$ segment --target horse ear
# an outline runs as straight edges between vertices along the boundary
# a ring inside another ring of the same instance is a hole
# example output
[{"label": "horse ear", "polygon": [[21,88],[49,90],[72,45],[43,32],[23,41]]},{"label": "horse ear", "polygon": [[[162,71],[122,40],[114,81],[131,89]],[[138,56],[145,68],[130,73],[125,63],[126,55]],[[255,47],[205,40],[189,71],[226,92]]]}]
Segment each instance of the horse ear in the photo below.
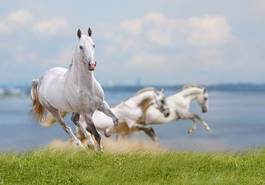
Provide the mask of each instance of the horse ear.
[{"label": "horse ear", "polygon": [[88,36],[91,37],[92,33],[92,31],[90,27],[88,29]]},{"label": "horse ear", "polygon": [[160,90],[163,94],[164,92],[164,90],[163,88]]},{"label": "horse ear", "polygon": [[80,39],[81,38],[81,34],[82,34],[80,29],[78,29],[77,34],[78,38]]},{"label": "horse ear", "polygon": [[203,92],[206,93],[207,91],[206,87],[205,89],[204,87]]}]

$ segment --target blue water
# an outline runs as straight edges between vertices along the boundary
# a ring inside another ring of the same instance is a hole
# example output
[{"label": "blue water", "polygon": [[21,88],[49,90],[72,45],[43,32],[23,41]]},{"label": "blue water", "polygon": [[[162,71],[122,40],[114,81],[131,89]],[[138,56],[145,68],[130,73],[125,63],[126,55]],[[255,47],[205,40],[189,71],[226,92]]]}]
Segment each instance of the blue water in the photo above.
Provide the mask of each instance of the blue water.
[{"label": "blue water", "polygon": [[[179,121],[166,124],[153,126],[158,136],[161,146],[175,150],[206,151],[216,151],[239,150],[248,148],[265,146],[265,93],[252,92],[227,92],[209,91],[209,112],[205,114],[201,113],[199,107],[196,103],[192,104],[192,111],[201,115],[209,124],[213,131],[212,133],[207,133],[201,125],[198,125],[197,130],[192,134],[188,136],[187,131],[191,126],[191,121]],[[57,124],[49,128],[42,128],[32,117],[30,110],[31,101],[29,97],[24,96],[22,97],[8,97],[0,99],[0,150],[4,151],[9,150],[13,150],[17,151],[26,150],[47,145],[54,139],[68,139],[62,128]],[[105,94],[107,100],[112,106],[131,96],[135,93],[133,90],[119,91],[107,90]],[[144,134],[140,133],[132,136],[133,137],[145,140],[150,140]],[[171,95],[177,91],[166,90],[166,94]]]}]

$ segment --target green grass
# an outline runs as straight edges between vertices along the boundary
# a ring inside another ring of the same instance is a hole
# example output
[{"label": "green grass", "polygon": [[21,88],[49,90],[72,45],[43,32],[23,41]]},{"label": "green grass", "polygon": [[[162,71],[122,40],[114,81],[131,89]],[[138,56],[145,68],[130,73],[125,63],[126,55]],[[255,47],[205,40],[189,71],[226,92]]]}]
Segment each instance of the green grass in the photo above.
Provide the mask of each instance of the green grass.
[{"label": "green grass", "polygon": [[36,151],[18,154],[14,153],[4,153],[0,154],[0,184],[28,184],[75,184],[73,185],[82,184],[122,184],[134,184],[138,185],[143,184],[199,184],[203,185],[208,184],[212,185],[217,184],[224,185],[229,184],[265,184],[265,150],[252,151],[237,153],[191,153],[177,152],[151,153],[131,153],[121,154],[99,153],[92,153],[88,154],[81,151],[57,151],[46,150],[42,151]]}]

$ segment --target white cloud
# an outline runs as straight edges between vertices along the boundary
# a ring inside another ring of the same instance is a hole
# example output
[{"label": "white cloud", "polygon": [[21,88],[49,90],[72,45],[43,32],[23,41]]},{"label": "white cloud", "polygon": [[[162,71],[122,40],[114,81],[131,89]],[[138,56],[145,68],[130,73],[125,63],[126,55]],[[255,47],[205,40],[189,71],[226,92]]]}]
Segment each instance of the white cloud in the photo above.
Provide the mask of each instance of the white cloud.
[{"label": "white cloud", "polygon": [[4,33],[11,32],[18,28],[19,28],[23,25],[25,25],[29,23],[32,19],[33,16],[32,15],[29,11],[25,10],[18,10],[11,12],[3,18],[1,22],[0,23],[0,33]]},{"label": "white cloud", "polygon": [[[173,61],[179,65],[188,65],[195,64],[207,66],[221,65],[223,61],[223,46],[231,43],[233,36],[230,31],[230,27],[227,20],[224,16],[219,16],[213,15],[182,18],[170,18],[158,12],[150,12],[139,18],[130,19],[121,21],[118,26],[112,25],[109,29],[105,28],[100,35],[105,35],[105,39],[111,42],[116,47],[111,47],[105,48],[105,53],[110,57],[119,55],[123,55],[128,58],[130,67],[153,68],[172,65],[173,69],[176,67],[167,61]],[[103,34],[106,29],[107,34]]]},{"label": "white cloud", "polygon": [[164,46],[170,44],[172,33],[174,32],[176,25],[175,27],[175,22],[169,19],[168,19],[163,15],[159,13],[151,12],[152,13],[148,13],[141,18],[137,19],[127,20],[125,20],[121,22],[120,27],[122,31],[127,31],[132,34],[140,34],[146,38],[149,39],[147,40],[156,44]]},{"label": "white cloud", "polygon": [[228,22],[224,16],[202,16],[187,18],[169,18],[162,14],[157,12],[151,12],[146,14],[142,17],[137,19],[127,20],[121,21],[120,26],[121,32],[125,32],[132,35],[133,40],[136,34],[146,42],[151,42],[157,45],[164,46],[168,46],[180,41],[195,46],[215,46],[227,43],[231,37],[230,28]]},{"label": "white cloud", "polygon": [[187,40],[190,44],[197,46],[205,46],[218,45],[226,43],[231,39],[230,30],[230,28],[227,22],[225,17],[219,16],[207,16],[203,17],[198,17],[190,18],[187,22],[187,23],[190,28]]},{"label": "white cloud", "polygon": [[15,24],[24,24],[28,22],[32,19],[33,16],[32,15],[29,11],[25,10],[19,10],[12,12],[8,14],[7,19],[6,17],[7,22]]},{"label": "white cloud", "polygon": [[68,27],[69,26],[67,20],[63,18],[53,18],[55,19],[44,20],[37,23],[33,26],[33,30],[37,33],[39,33],[45,35],[56,35],[61,33],[65,33],[67,31]]}]

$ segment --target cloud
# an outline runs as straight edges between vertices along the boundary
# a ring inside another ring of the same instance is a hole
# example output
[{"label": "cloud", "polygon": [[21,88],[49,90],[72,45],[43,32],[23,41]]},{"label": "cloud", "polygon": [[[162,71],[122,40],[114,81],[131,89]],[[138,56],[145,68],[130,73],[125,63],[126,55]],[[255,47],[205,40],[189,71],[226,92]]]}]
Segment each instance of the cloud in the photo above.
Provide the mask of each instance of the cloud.
[{"label": "cloud", "polygon": [[33,27],[34,32],[44,35],[48,35],[52,36],[57,35],[62,33],[66,33],[69,26],[69,25],[65,18],[55,18],[51,19],[45,20],[35,23]]},{"label": "cloud", "polygon": [[230,40],[232,36],[230,34],[230,28],[225,17],[221,16],[206,16],[202,17],[198,17],[190,18],[187,22],[187,26],[190,27],[189,33],[187,39],[188,42],[193,45],[198,46],[203,46],[220,45],[226,43]]},{"label": "cloud", "polygon": [[1,22],[0,23],[0,33],[5,33],[16,30],[16,29],[21,27],[22,26],[27,24],[31,21],[33,16],[32,16],[31,12],[30,12],[26,10],[18,10],[11,12],[3,18]]},{"label": "cloud", "polygon": [[[104,34],[108,42],[112,42],[115,47],[110,47],[105,49],[105,52],[111,57],[118,54],[127,57],[128,61],[128,66],[136,68],[140,68],[144,69],[149,68],[156,69],[156,67],[170,66],[174,68],[177,65],[187,66],[188,65],[202,65],[206,66],[221,65],[224,59],[223,54],[223,46],[232,43],[234,36],[232,35],[230,27],[226,17],[222,16],[212,15],[183,18],[170,18],[159,12],[150,12],[138,18],[124,20],[119,23],[109,28],[104,29],[107,34]],[[173,61],[173,63],[167,61]]]},{"label": "cloud", "polygon": [[32,19],[33,16],[32,15],[29,11],[25,10],[18,10],[13,12],[12,11],[9,15],[8,13],[7,19],[6,17],[7,22],[14,24],[24,24],[28,22]]},{"label": "cloud", "polygon": [[137,19],[125,20],[120,23],[121,32],[126,32],[133,37],[137,35],[146,41],[150,42],[159,46],[168,46],[173,44],[181,40],[187,44],[200,47],[209,46],[221,45],[228,42],[231,37],[230,28],[228,22],[224,16],[202,16],[187,18],[169,18],[162,14],[157,12],[149,12],[142,17]]}]

